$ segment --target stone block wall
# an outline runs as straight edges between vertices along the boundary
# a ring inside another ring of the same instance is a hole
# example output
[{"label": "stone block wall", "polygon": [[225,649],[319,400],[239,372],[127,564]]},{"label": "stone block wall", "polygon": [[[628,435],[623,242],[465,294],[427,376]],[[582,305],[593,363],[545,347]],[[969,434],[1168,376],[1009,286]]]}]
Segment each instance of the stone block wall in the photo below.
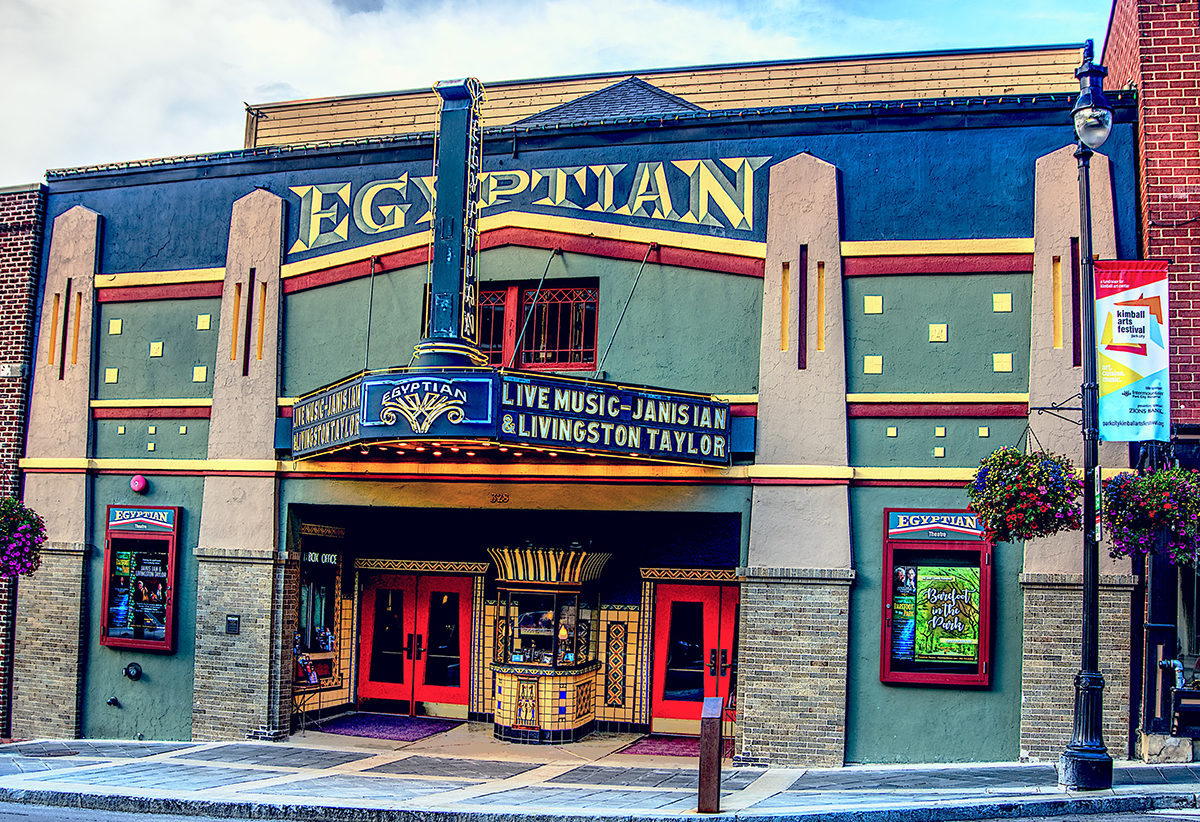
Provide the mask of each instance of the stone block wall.
[{"label": "stone block wall", "polygon": [[22,619],[16,625],[14,658],[12,735],[16,737],[45,737],[71,739],[81,736],[80,711],[82,676],[82,650],[85,646],[85,622],[86,604],[83,584],[87,566],[88,546],[48,543],[43,549],[42,564],[37,572],[21,580],[22,590],[39,590],[38,597],[22,598]]},{"label": "stone block wall", "polygon": [[735,745],[736,761],[746,764],[767,763],[786,766],[838,766],[843,765],[846,727],[846,671],[848,660],[849,589],[854,573],[848,569],[747,568],[742,586],[737,697],[738,720]]},{"label": "stone block wall", "polygon": [[[1080,574],[1022,574],[1021,581],[1024,596],[1023,621],[1026,640],[1023,647],[1020,746],[1022,757],[1055,762],[1071,739],[1073,727],[1074,679],[1080,668],[1082,620],[1082,583]],[[1129,758],[1130,626],[1134,576],[1109,576],[1101,578],[1099,640],[1099,669],[1105,680],[1103,699],[1103,737],[1110,755],[1116,760]]]}]

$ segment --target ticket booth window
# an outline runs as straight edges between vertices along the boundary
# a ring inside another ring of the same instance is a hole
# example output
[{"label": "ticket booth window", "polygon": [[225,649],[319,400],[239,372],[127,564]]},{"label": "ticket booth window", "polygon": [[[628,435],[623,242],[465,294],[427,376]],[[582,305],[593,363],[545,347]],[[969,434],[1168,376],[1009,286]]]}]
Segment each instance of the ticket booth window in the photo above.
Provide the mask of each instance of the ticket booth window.
[{"label": "ticket booth window", "polygon": [[300,563],[297,620],[294,642],[295,676],[297,681],[309,685],[331,685],[339,678],[339,615],[341,554],[334,550],[329,550],[331,541],[313,537],[304,537],[300,554]]}]

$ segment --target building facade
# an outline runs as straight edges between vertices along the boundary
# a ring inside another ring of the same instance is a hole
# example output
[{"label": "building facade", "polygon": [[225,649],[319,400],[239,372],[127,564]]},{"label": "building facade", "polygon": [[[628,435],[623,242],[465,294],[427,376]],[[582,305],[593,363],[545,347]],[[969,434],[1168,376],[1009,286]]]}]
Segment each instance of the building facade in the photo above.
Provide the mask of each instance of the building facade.
[{"label": "building facade", "polygon": [[[387,135],[359,132],[422,95],[348,101],[254,107],[245,151],[49,174],[34,383],[23,466],[27,504],[50,515],[44,566],[20,587],[13,694],[13,734],[177,739],[284,738],[299,720],[371,707],[488,722],[513,742],[567,742],[595,731],[695,732],[702,696],[724,699],[739,761],[797,765],[1055,758],[1069,740],[1081,590],[1077,537],[989,546],[966,511],[965,485],[982,457],[1003,444],[1078,451],[1078,426],[1038,411],[1068,401],[1081,382],[1077,184],[1069,116],[1078,48],[873,58],[894,84],[844,81],[840,101],[704,97],[732,73],[862,77],[854,61],[713,69],[588,78],[493,86],[495,108],[538,85],[541,105],[504,114],[484,130],[478,188],[477,286],[462,313],[487,361],[459,373],[423,366],[420,349],[443,308],[428,271],[438,232],[432,134],[419,118]],[[1108,259],[1138,256],[1135,97],[1116,92],[1117,126],[1093,167],[1095,252]],[[1115,758],[1130,754],[1130,661],[1135,579],[1127,563],[1108,564],[1101,585],[1106,739]],[[1104,446],[1106,469],[1129,466],[1124,446]],[[979,97],[975,72],[998,85]],[[287,118],[322,126],[288,132]]]}]

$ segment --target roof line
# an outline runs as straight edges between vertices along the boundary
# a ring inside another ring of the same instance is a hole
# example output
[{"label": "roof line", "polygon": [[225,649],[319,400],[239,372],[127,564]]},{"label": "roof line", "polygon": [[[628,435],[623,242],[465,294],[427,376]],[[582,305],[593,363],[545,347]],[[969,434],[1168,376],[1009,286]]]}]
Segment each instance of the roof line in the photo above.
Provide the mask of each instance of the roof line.
[{"label": "roof line", "polygon": [[[643,124],[692,123],[759,116],[820,113],[844,115],[859,112],[912,112],[929,113],[995,106],[1026,106],[1074,103],[1076,95],[1073,91],[1028,95],[1005,95],[907,100],[818,103],[784,106],[715,110],[602,118],[587,121],[521,125],[517,123],[485,128],[484,135],[495,137],[574,129],[581,127]],[[358,146],[384,146],[400,143],[416,143],[432,139],[432,130],[395,135],[267,146],[191,155],[182,155],[151,159],[48,170],[46,175],[49,180],[113,171],[148,169],[210,161],[244,159],[306,153],[326,149],[341,149]],[[1129,90],[1106,92],[1111,102],[1132,106],[1137,94]]]},{"label": "roof line", "polygon": [[[668,74],[683,71],[701,71],[721,69],[743,69],[806,64],[815,64],[918,57],[941,57],[962,55],[1046,52],[1082,48],[1081,44],[1030,45],[989,48],[972,48],[923,51],[891,52],[836,56],[781,59],[763,61],[718,63],[549,76],[487,82],[483,84],[485,89],[539,83],[547,83],[580,80]],[[337,95],[249,104],[249,108],[260,109],[323,102],[346,101],[416,93],[428,90],[424,87],[343,95]]]}]

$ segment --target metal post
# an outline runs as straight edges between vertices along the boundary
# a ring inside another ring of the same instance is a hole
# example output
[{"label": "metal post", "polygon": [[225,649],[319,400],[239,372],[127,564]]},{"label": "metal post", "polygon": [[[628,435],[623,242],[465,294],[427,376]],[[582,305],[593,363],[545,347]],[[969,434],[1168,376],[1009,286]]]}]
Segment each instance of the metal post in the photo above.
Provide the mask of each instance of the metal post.
[{"label": "metal post", "polygon": [[1073,737],[1059,760],[1059,784],[1067,788],[1081,790],[1109,789],[1112,784],[1112,760],[1102,739],[1102,700],[1104,680],[1098,669],[1099,575],[1099,542],[1096,529],[1099,431],[1093,254],[1091,244],[1090,161],[1093,151],[1080,142],[1074,155],[1078,161],[1080,209],[1080,255],[1081,259],[1083,347],[1082,422],[1084,444],[1083,559],[1083,598],[1081,668],[1075,680]]}]

